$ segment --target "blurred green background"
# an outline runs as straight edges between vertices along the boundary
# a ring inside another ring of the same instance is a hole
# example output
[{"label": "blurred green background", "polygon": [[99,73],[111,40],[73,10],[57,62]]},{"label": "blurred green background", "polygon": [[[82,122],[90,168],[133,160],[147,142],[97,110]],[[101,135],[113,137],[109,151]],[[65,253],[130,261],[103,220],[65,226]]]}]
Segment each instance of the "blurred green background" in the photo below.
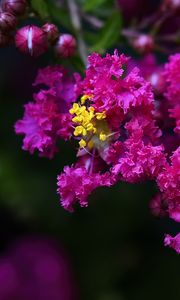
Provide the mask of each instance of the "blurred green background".
[{"label": "blurred green background", "polygon": [[21,55],[13,46],[5,49],[0,49],[0,99],[1,103],[0,118],[0,135],[1,139],[0,156],[0,218],[1,222],[0,231],[1,240],[0,247],[1,253],[5,253],[9,245],[18,237],[28,234],[37,234],[56,238],[65,248],[70,258],[73,270],[80,292],[80,300],[150,300],[154,299],[173,300],[180,299],[180,278],[179,273],[180,263],[178,255],[170,249],[163,247],[163,238],[164,232],[173,233],[178,229],[174,221],[163,219],[155,219],[150,213],[148,206],[150,199],[156,193],[155,186],[150,182],[136,185],[124,184],[118,184],[114,187],[109,189],[100,188],[91,195],[88,208],[77,208],[73,214],[66,212],[60,205],[56,190],[56,177],[62,170],[64,165],[74,163],[75,154],[68,143],[60,143],[60,151],[53,160],[39,158],[37,154],[32,156],[21,149],[22,137],[16,136],[13,127],[16,120],[22,117],[24,104],[32,99],[33,88],[32,83],[39,67],[43,67],[54,62],[51,52],[36,60],[27,56]]}]

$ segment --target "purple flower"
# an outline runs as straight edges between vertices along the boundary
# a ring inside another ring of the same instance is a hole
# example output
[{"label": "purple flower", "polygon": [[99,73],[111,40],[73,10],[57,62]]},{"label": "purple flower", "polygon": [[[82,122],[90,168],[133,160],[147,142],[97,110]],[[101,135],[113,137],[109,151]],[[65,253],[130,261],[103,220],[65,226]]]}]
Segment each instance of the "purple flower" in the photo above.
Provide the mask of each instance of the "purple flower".
[{"label": "purple flower", "polygon": [[[79,141],[80,149],[77,156],[82,158],[85,157],[83,163],[79,164],[79,162],[71,167],[65,167],[63,172],[58,177],[58,192],[61,197],[61,202],[64,208],[71,210],[73,205],[78,201],[82,207],[88,204],[87,197],[92,191],[99,186],[109,186],[113,184],[118,180],[123,180],[134,183],[140,180],[149,178],[155,179],[166,162],[164,152],[164,148],[159,143],[161,132],[154,123],[153,115],[154,103],[151,85],[140,76],[137,68],[132,69],[127,75],[123,72],[128,60],[124,55],[119,55],[116,50],[112,56],[108,54],[103,58],[95,52],[89,56],[85,79],[77,84],[77,89],[81,94],[80,102],[75,102],[69,112],[73,116],[72,123],[74,127],[74,131],[72,137]],[[95,166],[97,160],[103,162],[104,166],[97,170]]]},{"label": "purple flower", "polygon": [[71,136],[72,129],[71,124],[71,117],[68,111],[72,102],[75,100],[75,96],[74,87],[75,83],[72,78],[68,78],[66,71],[60,67],[47,67],[47,68],[40,70],[37,77],[34,85],[42,84],[47,86],[49,89],[42,89],[36,94],[34,94],[34,102],[31,102],[25,105],[25,111],[23,119],[16,122],[15,127],[16,133],[25,135],[23,142],[23,149],[28,151],[32,154],[35,150],[39,151],[41,156],[52,158],[57,151],[56,143],[59,138],[62,138],[66,140]]},{"label": "purple flower", "polygon": [[61,196],[61,202],[63,207],[71,212],[73,211],[73,207],[78,201],[81,207],[86,207],[88,204],[87,199],[91,192],[98,187],[105,186],[112,186],[115,182],[114,178],[108,171],[102,174],[99,172],[95,172],[91,169],[92,167],[92,161],[93,157],[88,157],[85,162],[85,166],[81,166],[77,165],[70,167],[66,166],[63,173],[58,176],[58,192]]},{"label": "purple flower", "polygon": [[170,236],[172,235],[166,234],[164,240],[164,245],[167,246],[168,246],[172,248],[179,254],[180,254],[180,233],[179,233],[174,237]]},{"label": "purple flower", "polygon": [[0,278],[1,282],[0,289],[0,300],[10,300],[14,299],[23,300],[25,299],[30,300],[36,299],[43,300],[72,300],[76,299],[77,293],[71,268],[66,256],[65,255],[63,250],[58,248],[56,244],[46,239],[37,237],[27,237],[16,242],[7,253],[5,257],[1,257],[0,264]]},{"label": "purple flower", "polygon": [[174,130],[178,133],[180,132],[180,76],[179,72],[180,66],[180,53],[173,55],[170,56],[169,61],[165,66],[164,77],[166,81],[166,90],[164,94],[167,99],[168,100],[170,109],[169,108],[170,116],[176,120],[176,126]]},{"label": "purple flower", "polygon": [[171,164],[167,163],[166,164],[163,169],[162,172],[160,172],[157,178],[157,183],[161,192],[163,193],[165,198],[167,199],[176,201],[178,198],[180,202],[180,147],[178,147],[176,151],[174,153],[171,158]]},{"label": "purple flower", "polygon": [[[71,138],[78,144],[77,156],[79,160],[71,166],[66,166],[57,178],[58,192],[62,206],[69,211],[73,211],[75,203],[79,203],[81,207],[86,207],[88,203],[88,196],[97,188],[103,186],[109,187],[120,181],[125,181],[131,183],[136,183],[143,180],[155,180],[160,191],[149,204],[154,215],[161,216],[168,216],[176,221],[180,222],[180,148],[177,148],[177,142],[174,142],[175,134],[172,135],[173,145],[169,148],[169,135],[165,132],[166,128],[173,128],[175,123],[163,120],[169,118],[169,112],[176,121],[175,132],[179,130],[179,101],[180,97],[179,80],[179,54],[170,57],[170,61],[165,67],[165,71],[162,71],[162,66],[156,66],[155,58],[150,55],[138,63],[141,70],[129,64],[129,59],[123,55],[119,55],[116,50],[113,55],[107,54],[104,58],[95,52],[88,57],[88,63],[84,80],[77,74],[69,78],[64,68],[60,66],[48,67],[40,70],[34,84],[42,86],[41,90],[34,95],[34,101],[25,105],[25,113],[23,119],[15,124],[16,133],[25,135],[22,148],[32,153],[37,149],[41,156],[52,158],[57,150],[57,142],[60,138],[67,140]],[[158,101],[154,99],[153,88],[150,82],[155,71],[158,71],[158,75],[162,80],[163,84],[157,83],[158,89],[157,97]]]}]

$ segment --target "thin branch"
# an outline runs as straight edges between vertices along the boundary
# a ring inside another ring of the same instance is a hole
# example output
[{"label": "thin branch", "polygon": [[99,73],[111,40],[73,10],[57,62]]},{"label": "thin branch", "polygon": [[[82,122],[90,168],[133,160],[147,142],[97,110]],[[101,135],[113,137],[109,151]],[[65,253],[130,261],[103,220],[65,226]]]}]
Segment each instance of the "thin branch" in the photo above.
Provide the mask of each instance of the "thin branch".
[{"label": "thin branch", "polygon": [[83,38],[81,22],[81,20],[79,12],[78,7],[75,0],[68,0],[68,5],[71,18],[72,24],[76,32],[77,37],[78,41],[78,46],[80,55],[85,65],[86,65],[87,59],[87,48]]}]

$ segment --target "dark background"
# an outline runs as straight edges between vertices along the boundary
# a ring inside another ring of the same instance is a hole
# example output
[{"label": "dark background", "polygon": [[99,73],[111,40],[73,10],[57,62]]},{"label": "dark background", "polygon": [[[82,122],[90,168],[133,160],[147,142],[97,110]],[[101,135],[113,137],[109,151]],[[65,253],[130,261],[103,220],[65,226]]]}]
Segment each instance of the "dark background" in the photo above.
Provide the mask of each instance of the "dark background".
[{"label": "dark background", "polygon": [[155,219],[150,213],[148,206],[150,200],[156,191],[155,186],[150,182],[136,185],[124,184],[119,184],[109,189],[100,188],[91,195],[88,208],[77,208],[73,214],[68,213],[60,206],[59,199],[56,193],[56,177],[62,170],[64,165],[73,163],[75,155],[69,144],[61,143],[59,152],[53,160],[39,158],[37,154],[32,156],[22,150],[22,137],[16,136],[13,127],[16,120],[22,117],[24,104],[32,99],[33,88],[32,83],[39,67],[43,67],[51,63],[52,57],[51,53],[43,56],[36,60],[27,56],[21,55],[13,46],[5,49],[0,49],[0,99],[1,103],[0,116],[0,137],[1,141],[0,156],[0,255],[5,254],[7,250],[16,239],[30,234],[55,238],[66,250],[71,262],[72,267],[80,292],[80,300],[150,300],[154,299],[173,300],[180,299],[179,256],[172,250],[163,246],[164,232],[175,234],[178,229],[176,223],[167,219]]}]

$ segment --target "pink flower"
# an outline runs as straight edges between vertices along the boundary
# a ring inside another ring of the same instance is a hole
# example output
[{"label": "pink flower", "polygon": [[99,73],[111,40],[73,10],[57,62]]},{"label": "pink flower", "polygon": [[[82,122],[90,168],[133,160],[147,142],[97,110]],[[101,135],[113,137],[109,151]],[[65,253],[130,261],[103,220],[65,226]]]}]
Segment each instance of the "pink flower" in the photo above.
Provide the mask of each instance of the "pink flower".
[{"label": "pink flower", "polygon": [[150,202],[149,207],[153,215],[157,217],[164,217],[168,215],[167,208],[168,208],[168,204],[166,200],[164,199],[163,198],[161,193],[157,193],[152,199]]},{"label": "pink flower", "polygon": [[167,99],[168,100],[170,109],[169,108],[170,116],[176,120],[176,126],[173,130],[177,133],[180,133],[180,83],[180,76],[179,72],[180,66],[180,53],[176,54],[169,57],[169,61],[165,66],[164,77],[166,81],[167,85],[166,90],[164,94]]},{"label": "pink flower", "polygon": [[176,127],[174,129],[175,132],[179,134],[180,134],[180,105],[177,104],[174,108],[169,110],[170,114],[170,117],[174,118],[176,121]]},{"label": "pink flower", "polygon": [[179,254],[180,254],[180,233],[179,233],[174,237],[170,236],[172,235],[166,234],[164,240],[164,245],[167,246],[168,246],[172,248]]},{"label": "pink flower", "polygon": [[[77,81],[76,90],[82,95],[82,101],[88,101],[82,104],[75,103],[70,111],[73,116],[72,120],[75,128],[73,137],[79,141],[81,148],[76,156],[87,157],[82,165],[76,164],[72,167],[65,167],[64,172],[58,178],[58,192],[61,196],[62,205],[67,209],[72,210],[73,204],[79,201],[81,206],[87,206],[87,197],[97,186],[110,185],[116,182],[116,180],[122,180],[134,183],[141,180],[148,179],[156,179],[156,178],[166,162],[163,146],[160,145],[159,140],[161,136],[161,132],[155,124],[153,117],[154,101],[150,83],[146,81],[140,76],[137,68],[133,68],[126,76],[124,73],[124,67],[129,60],[123,55],[119,55],[116,50],[113,55],[107,54],[103,59],[99,54],[95,53],[89,56],[85,79],[82,81]],[[106,171],[94,169],[94,164],[96,160],[104,161]],[[100,115],[100,121],[96,119],[96,115]],[[104,182],[104,177],[109,179]],[[89,170],[89,162],[92,166]]]},{"label": "pink flower", "polygon": [[139,75],[139,70],[135,68],[126,76],[123,68],[127,66],[128,59],[123,55],[119,56],[116,50],[113,55],[107,54],[103,59],[99,54],[95,53],[89,56],[85,79],[81,85],[81,90],[82,94],[92,95],[91,102],[96,111],[106,111],[108,124],[114,130],[119,128],[120,124],[128,113],[134,113],[138,110],[147,115],[151,115],[153,108],[153,96],[150,84]]},{"label": "pink flower", "polygon": [[71,117],[68,111],[71,102],[73,102],[75,98],[74,87],[74,83],[72,78],[67,77],[67,73],[64,69],[57,67],[49,67],[39,71],[38,75],[35,82],[35,85],[40,84],[46,84],[50,89],[39,90],[41,91],[34,95],[34,102],[31,102],[25,105],[25,113],[23,119],[18,121],[15,125],[16,134],[24,134],[25,136],[23,142],[23,149],[28,151],[32,154],[35,150],[39,151],[41,156],[52,158],[57,151],[56,143],[59,138],[62,138],[66,140],[70,137],[72,132],[71,121]]},{"label": "pink flower", "polygon": [[136,66],[140,69],[140,75],[142,75],[146,80],[150,82],[153,88],[155,93],[158,94],[158,95],[163,93],[165,88],[165,79],[162,73],[163,69],[163,67],[162,65],[158,65],[155,55],[151,53],[149,53],[142,58],[138,60],[130,60],[128,67],[129,70],[133,70],[131,69]]},{"label": "pink flower", "polygon": [[180,65],[180,53],[172,55],[169,57],[169,61],[165,66],[164,76],[167,84],[167,88],[165,94],[165,95],[169,101],[171,107],[175,107],[174,106],[179,104],[180,98],[180,71],[179,73]]},{"label": "pink flower", "polygon": [[169,202],[168,205],[169,205],[168,209],[169,217],[176,221],[176,222],[180,222],[180,197],[176,198],[176,200],[171,201],[167,201]]},{"label": "pink flower", "polygon": [[179,199],[180,201],[180,147],[177,148],[177,149],[171,157],[171,164],[167,164],[165,165],[163,170],[159,174],[157,178],[157,183],[161,192],[162,192],[165,198],[170,200],[174,200]]},{"label": "pink flower", "polygon": [[119,158],[118,163],[114,166],[112,171],[115,175],[119,175],[124,180],[128,182],[135,183],[142,180],[147,179],[155,179],[164,164],[165,160],[163,152],[163,146],[153,146],[150,144],[146,145],[141,141],[133,141],[133,139],[130,139],[125,142],[126,149],[123,155]]},{"label": "pink flower", "polygon": [[108,171],[102,174],[99,172],[94,172],[90,171],[92,162],[91,161],[91,157],[86,160],[86,166],[80,166],[76,165],[71,167],[66,166],[63,173],[58,176],[58,192],[61,197],[61,202],[63,207],[71,212],[73,211],[73,207],[78,201],[81,207],[86,207],[88,204],[87,198],[95,188],[102,186],[111,186],[115,181],[112,175]]},{"label": "pink flower", "polygon": [[77,299],[77,291],[69,262],[63,250],[60,248],[53,242],[43,238],[35,237],[27,237],[17,241],[7,252],[5,256],[1,256],[0,261],[0,278],[1,282],[0,289],[0,300],[10,300],[14,299],[23,300],[31,300],[35,299],[44,300],[72,300]]}]

